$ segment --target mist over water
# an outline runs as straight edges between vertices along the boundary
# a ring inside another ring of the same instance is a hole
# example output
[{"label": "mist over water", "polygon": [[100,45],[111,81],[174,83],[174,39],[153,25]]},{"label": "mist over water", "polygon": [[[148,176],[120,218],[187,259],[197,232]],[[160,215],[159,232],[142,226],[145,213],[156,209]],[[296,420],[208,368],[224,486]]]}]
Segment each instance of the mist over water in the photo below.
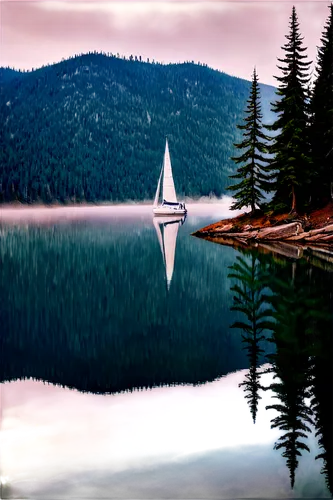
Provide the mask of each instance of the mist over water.
[{"label": "mist over water", "polygon": [[[0,381],[2,418],[0,431],[2,494],[7,499],[21,498],[50,500],[105,498],[261,498],[324,498],[328,496],[324,475],[320,473],[324,459],[314,460],[320,451],[314,427],[306,440],[311,452],[302,454],[297,469],[295,486],[292,491],[285,459],[273,447],[284,431],[269,428],[278,411],[264,409],[274,402],[272,390],[261,391],[254,425],[247,395],[251,385],[253,370],[279,369],[282,378],[289,365],[303,371],[303,359],[298,359],[298,341],[289,319],[295,309],[301,316],[295,323],[302,326],[301,317],[306,315],[305,306],[316,317],[316,304],[307,292],[323,298],[316,331],[328,331],[326,319],[322,315],[331,286],[330,275],[321,270],[291,262],[276,262],[267,255],[258,262],[251,253],[242,255],[236,250],[192,237],[191,233],[211,223],[237,214],[229,211],[230,199],[225,197],[218,203],[187,203],[188,215],[185,221],[160,222],[162,246],[155,227],[150,205],[4,208],[0,210],[0,287],[1,309]],[[235,310],[235,279],[230,277],[231,268],[241,257],[250,270],[267,269],[286,283],[286,290],[272,287],[270,293],[276,296],[292,342],[282,349],[289,362],[285,368],[278,341],[269,343],[266,329],[256,367],[244,348],[242,327],[230,328],[244,320],[243,314]],[[325,440],[329,443],[330,431],[322,416],[329,415],[329,397],[321,381],[328,383],[329,359],[323,361],[318,352],[330,353],[328,336],[323,336],[318,345],[319,351],[311,355],[315,362],[315,393],[320,405],[318,417]],[[288,371],[283,387],[291,395],[302,389],[293,380]],[[260,385],[269,386],[273,380],[273,373],[261,374]],[[278,355],[271,365],[267,365],[267,354]],[[304,299],[305,307],[293,303],[294,297]],[[293,286],[297,292],[289,296]]]},{"label": "mist over water", "polygon": [[[101,205],[53,206],[17,206],[9,205],[0,207],[0,222],[9,222],[11,221],[16,223],[28,221],[35,222],[39,224],[52,221],[77,220],[82,220],[96,218],[100,218],[117,217],[126,218],[139,216],[152,217],[152,201],[148,201],[144,203],[119,204]],[[198,201],[187,200],[186,205],[188,211],[188,215],[198,215],[209,218],[214,222],[216,218],[226,218],[235,216],[241,213],[241,211],[230,211],[230,206],[233,198],[225,196],[219,199],[213,198],[203,197]]]}]

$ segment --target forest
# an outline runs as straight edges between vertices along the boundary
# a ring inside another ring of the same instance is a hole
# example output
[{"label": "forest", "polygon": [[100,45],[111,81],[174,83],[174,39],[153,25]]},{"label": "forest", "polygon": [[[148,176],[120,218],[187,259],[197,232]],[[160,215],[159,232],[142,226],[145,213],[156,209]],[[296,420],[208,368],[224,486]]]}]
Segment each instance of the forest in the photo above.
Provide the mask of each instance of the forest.
[{"label": "forest", "polygon": [[[241,164],[235,174],[230,177],[240,181],[227,188],[233,192],[235,200],[230,209],[241,209],[249,206],[253,215],[257,208],[275,212],[288,212],[293,215],[326,205],[333,201],[333,5],[331,3],[329,16],[323,30],[313,75],[310,69],[312,62],[308,60],[307,53],[295,6],[293,7],[289,22],[289,32],[285,37],[287,41],[282,47],[284,58],[278,58],[278,76],[274,76],[278,82],[276,97],[272,105],[275,116],[274,123],[268,125],[263,117],[258,75],[255,67],[243,124],[236,126],[243,134],[242,140],[234,146],[241,151],[239,156],[234,157],[235,164]],[[269,204],[265,203],[264,192],[273,194]]]},{"label": "forest", "polygon": [[[57,200],[61,203],[138,200],[151,200],[155,192],[164,152],[165,136],[168,136],[176,188],[180,197],[198,197],[204,195],[223,195],[230,182],[229,175],[235,172],[234,162],[230,159],[234,151],[234,144],[241,137],[236,125],[242,118],[250,82],[214,70],[204,65],[191,63],[164,65],[143,60],[137,56],[126,59],[118,55],[95,52],[76,56],[58,63],[28,72],[20,72],[7,68],[0,69],[0,201],[28,203],[37,202],[49,203]],[[273,86],[260,85],[265,122],[272,123],[274,118],[269,106],[275,91]]]}]

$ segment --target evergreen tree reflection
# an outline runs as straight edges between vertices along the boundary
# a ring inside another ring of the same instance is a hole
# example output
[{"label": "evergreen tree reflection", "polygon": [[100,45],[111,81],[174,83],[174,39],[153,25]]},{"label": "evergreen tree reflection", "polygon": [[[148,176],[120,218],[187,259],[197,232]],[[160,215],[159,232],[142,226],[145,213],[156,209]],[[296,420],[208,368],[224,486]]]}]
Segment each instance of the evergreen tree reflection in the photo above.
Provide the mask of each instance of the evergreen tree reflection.
[{"label": "evergreen tree reflection", "polygon": [[274,448],[283,450],[282,455],[286,460],[290,475],[291,486],[294,486],[296,470],[298,466],[298,458],[304,450],[311,451],[306,443],[307,433],[311,432],[310,424],[313,424],[311,407],[307,405],[305,400],[310,397],[311,377],[311,371],[309,345],[309,340],[311,332],[312,300],[310,292],[304,283],[297,282],[297,277],[281,279],[276,278],[271,280],[272,295],[267,298],[272,306],[272,340],[276,346],[276,352],[268,356],[272,364],[271,370],[274,381],[268,388],[274,392],[273,398],[278,401],[265,409],[273,409],[279,412],[278,416],[272,419],[272,428],[277,428],[285,432],[277,441]]},{"label": "evergreen tree reflection", "polygon": [[259,369],[261,358],[264,353],[262,346],[262,341],[266,340],[265,331],[270,326],[267,320],[269,313],[263,298],[263,294],[265,287],[266,276],[265,267],[262,266],[254,253],[251,254],[249,262],[243,257],[238,256],[235,264],[230,267],[232,271],[228,277],[235,279],[236,283],[231,289],[235,294],[233,297],[233,306],[230,310],[239,311],[245,318],[241,321],[237,321],[232,324],[230,328],[240,328],[242,331],[242,340],[249,359],[250,368],[244,382],[239,385],[244,387],[245,397],[248,401],[253,421],[255,424],[258,407],[258,403],[261,398],[259,392],[262,387],[260,383],[261,372]]},{"label": "evergreen tree reflection", "polygon": [[332,326],[333,316],[333,272],[318,272],[311,275],[311,284],[317,292],[317,303],[316,314],[314,315],[313,328],[312,355],[312,380],[311,403],[314,414],[315,426],[320,452],[315,458],[323,460],[322,474],[324,474],[327,487],[332,496],[333,494],[333,392],[333,330]]},{"label": "evergreen tree reflection", "polygon": [[[302,452],[310,450],[307,439],[310,433],[314,428],[320,450],[316,458],[323,461],[322,471],[329,491],[333,495],[332,464],[333,380],[332,371],[333,359],[332,322],[333,314],[333,271],[309,265],[301,260],[293,262],[282,259],[272,259],[271,256],[253,252],[246,251],[249,256],[238,256],[229,276],[237,281],[232,288],[234,294],[232,310],[240,312],[246,318],[235,322],[231,325],[241,329],[244,348],[247,352],[250,368],[242,385],[255,423],[260,398],[259,389],[272,390],[275,402],[265,407],[279,412],[271,421],[271,427],[283,431],[273,448],[281,451],[289,470],[291,486],[294,487],[296,472]],[[273,374],[273,382],[267,387],[263,387],[260,382],[260,365],[265,358],[271,364],[267,371]],[[269,353],[265,341],[267,337],[267,331],[270,331],[271,353]]]}]

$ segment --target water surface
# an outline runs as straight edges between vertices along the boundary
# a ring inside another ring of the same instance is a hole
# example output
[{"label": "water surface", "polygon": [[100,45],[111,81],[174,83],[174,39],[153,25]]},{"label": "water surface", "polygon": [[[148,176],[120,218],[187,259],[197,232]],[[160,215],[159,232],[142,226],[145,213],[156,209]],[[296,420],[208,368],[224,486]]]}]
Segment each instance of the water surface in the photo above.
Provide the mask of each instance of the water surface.
[{"label": "water surface", "polygon": [[[79,498],[328,498],[331,476],[331,457],[329,420],[332,416],[332,340],[332,273],[302,262],[292,262],[248,251],[244,256],[235,250],[192,237],[191,232],[228,215],[227,204],[190,205],[186,221],[152,221],[151,207],[132,206],[25,209],[7,209],[0,212],[1,380],[2,421],[0,430],[2,498],[56,499]],[[254,332],[246,312],[247,306],[261,328]],[[284,426],[289,429],[288,443],[283,445]],[[310,451],[304,450],[298,442],[304,442]],[[271,385],[277,380],[282,381],[279,387]],[[264,409],[275,403],[281,407]],[[312,412],[308,423],[307,408]],[[314,297],[322,297],[320,305]],[[274,451],[274,443],[282,446]]]},{"label": "water surface", "polygon": [[[6,353],[2,370],[6,379],[32,376],[82,390],[104,393],[171,383],[204,382],[246,366],[246,357],[240,348],[240,335],[230,335],[229,329],[232,295],[228,278],[228,267],[234,261],[234,251],[228,248],[224,250],[190,236],[191,232],[210,221],[210,216],[190,215],[184,224],[173,223],[171,228],[179,231],[166,241],[166,246],[175,247],[173,262],[165,263],[153,222],[150,207],[103,208],[61,209],[37,211],[27,210],[20,213],[20,219],[3,220],[1,257],[3,261],[0,284],[3,297],[2,305],[2,322],[8,333],[4,341]],[[172,267],[172,279],[168,286],[166,267]],[[225,212],[225,207],[221,207],[221,217]]]}]

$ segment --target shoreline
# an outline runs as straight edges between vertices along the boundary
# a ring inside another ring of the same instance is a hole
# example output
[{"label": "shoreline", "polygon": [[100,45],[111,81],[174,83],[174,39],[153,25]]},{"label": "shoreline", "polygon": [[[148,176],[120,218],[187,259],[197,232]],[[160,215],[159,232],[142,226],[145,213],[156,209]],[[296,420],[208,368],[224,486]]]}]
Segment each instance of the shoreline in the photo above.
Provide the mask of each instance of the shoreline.
[{"label": "shoreline", "polygon": [[332,202],[325,207],[300,216],[293,216],[286,214],[268,216],[259,211],[253,214],[245,213],[230,219],[225,219],[205,227],[192,234],[194,236],[221,244],[236,247],[247,248],[251,246],[255,247],[284,245],[284,249],[279,251],[290,257],[310,248],[325,251],[333,256],[333,204]]}]

